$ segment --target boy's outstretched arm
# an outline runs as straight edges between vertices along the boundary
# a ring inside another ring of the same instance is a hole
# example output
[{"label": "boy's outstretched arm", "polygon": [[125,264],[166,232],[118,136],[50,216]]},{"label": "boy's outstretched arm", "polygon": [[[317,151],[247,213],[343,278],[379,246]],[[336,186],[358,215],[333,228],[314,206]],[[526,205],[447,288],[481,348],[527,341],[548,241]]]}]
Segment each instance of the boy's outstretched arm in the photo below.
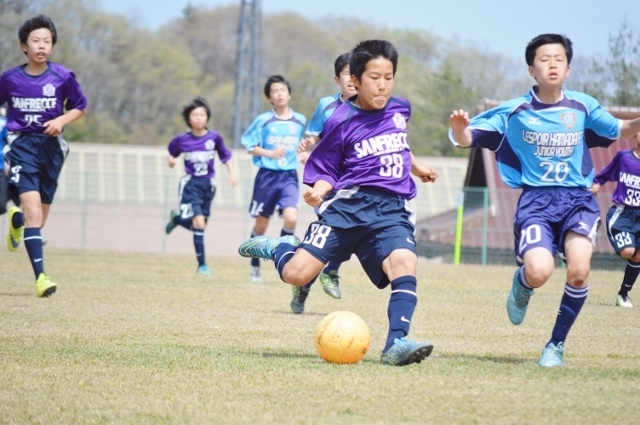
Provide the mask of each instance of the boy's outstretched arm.
[{"label": "boy's outstretched arm", "polygon": [[421,179],[423,183],[431,182],[435,182],[438,176],[437,172],[434,169],[427,165],[419,162],[415,157],[413,153],[410,153],[411,157],[411,173],[415,176]]},{"label": "boy's outstretched arm", "polygon": [[459,110],[455,110],[451,113],[449,121],[450,121],[450,127],[456,142],[457,142],[460,147],[465,148],[470,147],[472,143],[472,137],[471,133],[467,128],[470,122],[468,112],[461,109]]},{"label": "boy's outstretched arm", "polygon": [[634,136],[636,133],[640,132],[640,118],[629,120],[624,120],[620,130],[620,137],[625,138]]}]

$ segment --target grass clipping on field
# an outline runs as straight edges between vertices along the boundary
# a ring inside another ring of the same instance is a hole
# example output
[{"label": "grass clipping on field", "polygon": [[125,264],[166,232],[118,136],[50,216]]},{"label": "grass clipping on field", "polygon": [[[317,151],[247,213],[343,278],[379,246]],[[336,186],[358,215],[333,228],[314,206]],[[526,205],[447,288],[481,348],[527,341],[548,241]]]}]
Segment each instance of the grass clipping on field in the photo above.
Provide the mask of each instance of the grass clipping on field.
[{"label": "grass clipping on field", "polygon": [[[378,360],[386,337],[389,289],[377,290],[368,280],[354,257],[340,269],[343,298],[335,301],[324,293],[320,284],[313,286],[304,315],[295,315],[290,311],[291,287],[278,280],[271,261],[262,264],[265,283],[250,283],[248,260],[237,258],[209,258],[213,278],[198,276],[193,256],[47,250],[46,267],[60,288],[49,300],[36,298],[33,275],[25,252],[0,252],[0,424],[49,423],[293,423],[638,423],[640,376],[639,308],[625,309],[613,305],[623,271],[591,272],[589,297],[566,343],[564,367],[552,369],[539,368],[535,363],[552,330],[564,285],[566,270],[557,269],[549,282],[534,294],[524,323],[514,327],[507,318],[505,307],[514,267],[452,266],[421,261],[418,266],[418,305],[412,321],[411,338],[434,343],[434,352],[424,363],[402,367],[381,366]],[[357,365],[331,365],[319,359],[313,343],[315,327],[328,312],[345,309],[361,316],[369,325],[372,341],[368,355]]]}]

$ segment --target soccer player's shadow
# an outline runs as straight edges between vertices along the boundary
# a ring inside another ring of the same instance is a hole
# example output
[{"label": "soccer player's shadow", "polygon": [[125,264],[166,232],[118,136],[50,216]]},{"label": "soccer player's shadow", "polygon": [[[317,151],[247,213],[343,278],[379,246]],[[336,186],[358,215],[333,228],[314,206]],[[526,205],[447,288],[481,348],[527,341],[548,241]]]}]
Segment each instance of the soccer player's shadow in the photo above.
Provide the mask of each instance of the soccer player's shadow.
[{"label": "soccer player's shadow", "polygon": [[458,353],[439,353],[433,352],[432,357],[447,359],[462,360],[473,360],[478,361],[495,363],[512,364],[520,364],[529,363],[532,361],[528,358],[516,357],[501,356],[487,355],[473,355]]}]

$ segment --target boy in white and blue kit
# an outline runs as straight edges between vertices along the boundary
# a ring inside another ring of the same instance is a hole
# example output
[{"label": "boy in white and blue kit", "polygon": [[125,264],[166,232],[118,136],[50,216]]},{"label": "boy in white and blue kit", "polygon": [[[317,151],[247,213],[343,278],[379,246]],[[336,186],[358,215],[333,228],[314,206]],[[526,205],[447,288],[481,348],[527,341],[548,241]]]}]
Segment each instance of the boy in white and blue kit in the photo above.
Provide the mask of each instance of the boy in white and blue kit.
[{"label": "boy in white and blue kit", "polygon": [[501,178],[510,187],[523,189],[516,211],[514,222],[516,260],[519,267],[514,274],[511,291],[507,301],[507,311],[512,324],[519,325],[523,321],[530,298],[535,289],[545,284],[554,270],[554,256],[558,252],[567,264],[567,279],[555,326],[538,362],[540,366],[552,367],[562,365],[565,339],[586,300],[591,257],[600,220],[600,209],[590,190],[595,173],[589,148],[608,146],[621,137],[629,137],[640,129],[640,119],[629,121],[618,120],[604,110],[594,98],[582,93],[563,90],[562,84],[569,75],[572,56],[572,43],[566,36],[554,34],[543,34],[533,39],[526,47],[525,55],[530,74],[538,83],[524,96],[504,103],[469,120],[467,111],[457,110],[450,115],[450,136],[453,143],[461,147],[483,147],[494,151]]}]

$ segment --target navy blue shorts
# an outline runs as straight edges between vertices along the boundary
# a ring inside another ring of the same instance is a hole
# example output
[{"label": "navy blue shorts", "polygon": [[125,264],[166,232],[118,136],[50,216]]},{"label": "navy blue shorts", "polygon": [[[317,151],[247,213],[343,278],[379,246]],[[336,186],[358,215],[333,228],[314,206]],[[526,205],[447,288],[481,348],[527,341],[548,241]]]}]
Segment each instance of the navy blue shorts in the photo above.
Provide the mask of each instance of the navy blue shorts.
[{"label": "navy blue shorts", "polygon": [[386,192],[365,188],[355,188],[332,192],[319,208],[319,219],[310,225],[300,246],[324,264],[331,260],[343,262],[355,254],[371,281],[379,288],[385,288],[390,282],[387,276],[382,269],[382,262],[395,250],[404,248],[416,253],[415,234],[415,214],[408,208],[406,199]]},{"label": "navy blue shorts", "polygon": [[9,166],[10,173],[9,188],[10,196],[14,197],[26,192],[36,191],[40,193],[42,204],[52,204],[57,187],[57,180],[69,150],[68,144],[61,136],[53,137],[42,134],[30,133],[20,133],[12,142],[6,156]]},{"label": "navy blue shorts", "polygon": [[260,168],[256,176],[255,180],[252,200],[249,209],[250,216],[254,218],[261,216],[265,218],[270,218],[276,208],[281,209],[292,207],[297,209],[299,201],[299,190],[297,170],[277,171],[264,168]]},{"label": "navy blue shorts", "polygon": [[629,248],[638,248],[638,241],[640,241],[640,208],[621,205],[613,205],[608,211],[606,218],[607,234],[610,242],[618,255],[622,249]]},{"label": "navy blue shorts", "polygon": [[215,195],[216,188],[211,179],[195,177],[191,175],[186,175],[181,180],[179,186],[179,197],[181,218],[186,219],[201,215],[207,218],[209,218],[211,205]]},{"label": "navy blue shorts", "polygon": [[559,253],[561,258],[565,259],[564,248],[566,233],[570,231],[589,237],[594,245],[600,223],[600,212],[599,205],[590,191],[580,188],[571,188],[556,187],[552,188],[525,188],[519,199],[514,220],[515,251],[517,264],[522,266],[524,254],[532,248],[542,247],[550,251],[553,256]]}]

